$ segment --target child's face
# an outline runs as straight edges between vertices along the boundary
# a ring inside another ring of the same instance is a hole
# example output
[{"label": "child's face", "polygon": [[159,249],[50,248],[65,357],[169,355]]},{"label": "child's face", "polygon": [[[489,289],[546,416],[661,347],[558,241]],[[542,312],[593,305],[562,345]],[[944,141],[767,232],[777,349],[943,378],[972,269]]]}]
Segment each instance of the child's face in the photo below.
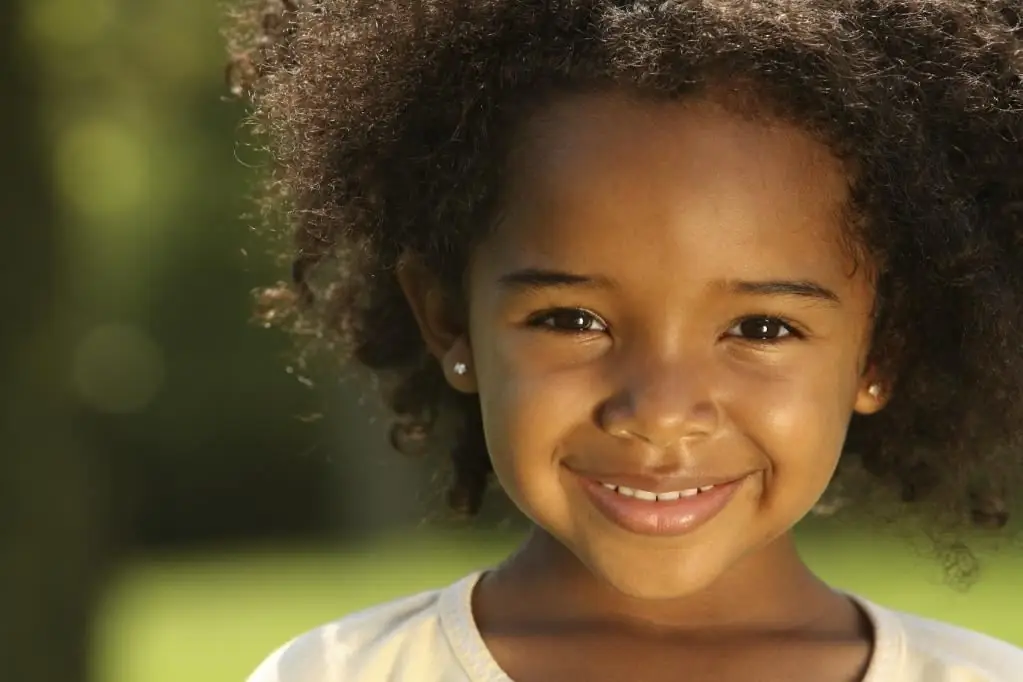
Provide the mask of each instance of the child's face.
[{"label": "child's face", "polygon": [[[446,360],[466,359],[481,400],[486,436],[498,480],[520,509],[577,555],[590,569],[629,595],[664,598],[682,596],[705,586],[737,563],[786,533],[818,500],[834,472],[852,412],[877,410],[865,369],[874,292],[868,267],[858,266],[841,240],[848,190],[843,165],[820,143],[791,125],[745,120],[705,100],[669,105],[596,95],[562,100],[529,122],[513,159],[503,221],[475,254],[469,270],[469,335],[454,344]],[[645,491],[666,494],[656,501],[642,499]],[[692,496],[692,488],[710,484],[718,487]],[[604,483],[640,490],[639,494],[607,488]]]}]

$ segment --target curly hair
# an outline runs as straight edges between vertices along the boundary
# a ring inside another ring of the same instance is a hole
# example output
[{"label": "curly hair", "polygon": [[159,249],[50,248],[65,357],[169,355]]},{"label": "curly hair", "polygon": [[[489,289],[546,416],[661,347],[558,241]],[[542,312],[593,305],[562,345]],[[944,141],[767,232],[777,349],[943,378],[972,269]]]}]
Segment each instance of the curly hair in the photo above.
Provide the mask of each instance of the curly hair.
[{"label": "curly hair", "polygon": [[490,473],[478,402],[453,392],[428,354],[394,272],[403,254],[413,254],[457,293],[469,252],[492,222],[502,169],[518,121],[557,92],[619,88],[650,98],[679,99],[720,85],[749,84],[765,107],[815,133],[853,167],[851,239],[878,267],[873,359],[893,388],[890,404],[879,415],[852,418],[846,451],[905,501],[930,501],[966,522],[1001,527],[1007,518],[1005,496],[1017,489],[1023,466],[1019,445],[1023,422],[1023,60],[1023,10],[1009,0],[827,0],[799,3],[771,0],[271,0],[240,8],[230,26],[232,90],[252,103],[252,127],[268,143],[273,167],[262,199],[280,208],[294,238],[292,282],[263,292],[264,314],[371,368],[386,380],[388,402],[396,416],[393,443],[406,450],[430,434],[442,412],[457,414],[463,426],[453,446],[452,506],[470,514],[479,509]]}]

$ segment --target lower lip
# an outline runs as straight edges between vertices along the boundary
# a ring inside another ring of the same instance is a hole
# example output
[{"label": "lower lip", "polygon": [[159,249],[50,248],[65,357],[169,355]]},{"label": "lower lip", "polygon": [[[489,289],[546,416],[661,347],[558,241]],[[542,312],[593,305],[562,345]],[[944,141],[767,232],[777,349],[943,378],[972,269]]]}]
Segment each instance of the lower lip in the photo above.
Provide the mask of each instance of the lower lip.
[{"label": "lower lip", "polygon": [[651,536],[677,536],[692,532],[718,515],[727,505],[746,479],[744,478],[725,484],[716,485],[708,491],[670,501],[648,501],[622,495],[591,479],[579,477],[583,488],[596,508],[611,522],[632,533]]}]

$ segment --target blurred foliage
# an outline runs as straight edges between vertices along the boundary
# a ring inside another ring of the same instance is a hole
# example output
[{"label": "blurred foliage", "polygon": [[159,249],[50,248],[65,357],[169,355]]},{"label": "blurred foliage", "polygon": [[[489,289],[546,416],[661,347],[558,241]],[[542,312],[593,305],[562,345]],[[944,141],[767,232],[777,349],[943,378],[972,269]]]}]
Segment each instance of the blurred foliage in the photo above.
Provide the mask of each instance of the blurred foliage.
[{"label": "blurred foliage", "polygon": [[0,250],[6,258],[0,277],[4,318],[0,334],[0,531],[0,599],[5,607],[0,612],[0,655],[5,677],[43,682],[79,682],[86,674],[90,649],[89,629],[109,557],[104,510],[105,477],[97,471],[87,443],[78,438],[74,422],[76,406],[65,388],[70,356],[66,328],[66,300],[60,256],[64,229],[55,195],[51,158],[53,146],[41,122],[44,107],[37,59],[20,30],[20,5],[0,2],[0,92],[5,99],[0,111],[0,128],[4,136],[0,158],[0,203],[4,210],[5,225]]},{"label": "blurred foliage", "polygon": [[65,226],[60,258],[70,298],[65,307],[72,352],[68,381],[87,416],[83,429],[114,480],[114,510],[122,541],[131,544],[213,541],[244,534],[293,534],[323,526],[329,477],[324,430],[299,422],[300,415],[319,410],[318,397],[285,372],[288,341],[250,325],[251,289],[276,277],[276,265],[242,219],[259,157],[238,144],[242,107],[226,100],[222,76],[224,50],[219,33],[223,8],[212,2],[165,0],[25,0],[24,31],[41,62],[45,130],[53,146],[54,183]]}]

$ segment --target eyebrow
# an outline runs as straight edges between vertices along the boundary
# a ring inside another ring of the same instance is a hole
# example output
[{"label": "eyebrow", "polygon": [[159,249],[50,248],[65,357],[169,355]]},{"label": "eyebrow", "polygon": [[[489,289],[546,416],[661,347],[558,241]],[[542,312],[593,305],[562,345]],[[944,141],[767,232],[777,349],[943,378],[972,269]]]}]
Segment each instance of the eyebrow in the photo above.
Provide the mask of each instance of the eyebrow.
[{"label": "eyebrow", "polygon": [[737,281],[729,283],[729,288],[739,293],[766,296],[788,296],[814,299],[834,304],[840,304],[841,300],[835,292],[816,282],[805,280],[770,280],[766,281]]},{"label": "eyebrow", "polygon": [[[613,282],[606,277],[598,275],[587,275],[540,268],[526,268],[503,274],[498,281],[503,287],[515,290],[531,290],[547,288],[565,288],[572,287],[595,288],[612,288]],[[836,305],[841,303],[839,296],[832,290],[816,282],[808,280],[781,280],[747,281],[740,280],[727,283],[727,287],[736,293],[764,296],[784,296],[814,299]]]},{"label": "eyebrow", "polygon": [[587,275],[540,268],[526,268],[504,274],[499,279],[499,283],[506,288],[527,290],[531,289],[576,287],[593,288],[610,288],[613,284],[608,278],[597,275]]}]

